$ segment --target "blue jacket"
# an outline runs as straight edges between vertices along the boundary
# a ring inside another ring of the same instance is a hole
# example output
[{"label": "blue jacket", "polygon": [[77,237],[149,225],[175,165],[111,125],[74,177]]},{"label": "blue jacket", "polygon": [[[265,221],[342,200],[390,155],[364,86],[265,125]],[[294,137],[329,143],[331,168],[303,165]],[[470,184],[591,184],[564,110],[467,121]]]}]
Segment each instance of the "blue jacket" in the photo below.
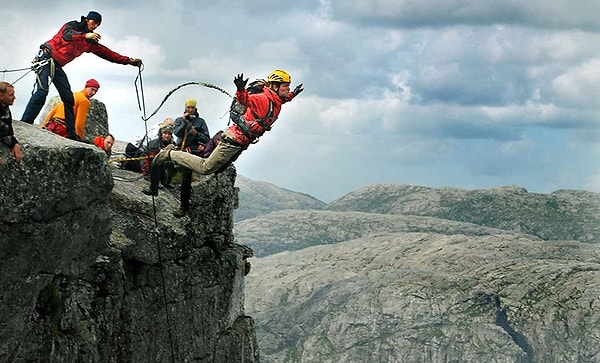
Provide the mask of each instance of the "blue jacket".
[{"label": "blue jacket", "polygon": [[[194,115],[187,120],[182,117],[175,118],[173,133],[178,139],[177,144],[180,148],[185,138],[185,145],[182,147],[190,147],[195,150],[200,143],[205,144],[210,140],[210,134],[205,120],[196,112]],[[193,135],[189,132],[193,126],[197,130],[197,135]]]}]

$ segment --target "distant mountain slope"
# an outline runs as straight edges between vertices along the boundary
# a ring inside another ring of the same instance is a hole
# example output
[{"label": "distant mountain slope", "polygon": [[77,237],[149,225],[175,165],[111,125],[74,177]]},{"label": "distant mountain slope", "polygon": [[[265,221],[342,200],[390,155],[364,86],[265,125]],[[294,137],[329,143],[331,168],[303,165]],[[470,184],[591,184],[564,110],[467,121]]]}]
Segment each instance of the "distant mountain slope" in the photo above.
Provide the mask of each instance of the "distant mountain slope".
[{"label": "distant mountain slope", "polygon": [[290,209],[313,209],[318,210],[323,208],[327,204],[307,194],[292,191],[282,188],[270,183],[253,180],[238,174],[236,179],[235,186],[239,188],[239,207],[234,213],[234,220],[239,221],[270,213],[274,211]]},{"label": "distant mountain slope", "polygon": [[487,228],[468,223],[423,216],[381,214],[349,211],[289,210],[275,212],[236,223],[234,230],[236,242],[242,244],[250,246],[258,258],[284,251],[293,251],[312,246],[330,244],[346,241],[371,235],[401,232],[430,232],[450,235],[459,234],[479,235],[496,234],[501,230],[491,228]]},{"label": "distant mountain slope", "polygon": [[365,363],[396,362],[410,363],[427,362],[598,362],[600,358],[600,256],[597,246],[575,242],[546,242],[514,234],[476,235],[403,232],[376,235],[331,245],[319,246],[252,259],[252,269],[246,280],[246,312],[255,319],[262,363],[289,362],[358,362]]},{"label": "distant mountain slope", "polygon": [[600,193],[572,190],[560,190],[549,194],[529,193],[523,188],[513,186],[469,191],[455,188],[431,188],[419,186],[381,184],[366,187],[353,192],[327,205],[325,210],[348,211],[358,211],[376,213],[422,215],[473,223],[485,226],[527,233],[548,240],[570,239],[591,243],[600,243]]},{"label": "distant mountain slope", "polygon": [[234,228],[235,242],[249,245],[260,258],[251,258],[252,269],[246,279],[246,312],[255,319],[262,362],[374,362],[596,362],[600,361],[600,262],[599,237],[600,199],[598,193],[579,191],[559,191],[548,194],[528,193],[524,188],[508,187],[469,191],[460,189],[394,185],[374,185],[355,191],[326,206],[326,210],[282,210],[236,223]]}]

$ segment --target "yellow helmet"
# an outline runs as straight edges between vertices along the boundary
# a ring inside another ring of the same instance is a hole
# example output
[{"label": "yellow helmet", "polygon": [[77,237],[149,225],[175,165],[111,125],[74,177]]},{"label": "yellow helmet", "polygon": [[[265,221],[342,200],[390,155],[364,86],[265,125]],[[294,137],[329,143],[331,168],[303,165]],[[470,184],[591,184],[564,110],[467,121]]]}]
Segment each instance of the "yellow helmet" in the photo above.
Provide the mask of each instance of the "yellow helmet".
[{"label": "yellow helmet", "polygon": [[267,80],[270,82],[276,82],[291,83],[291,76],[285,71],[280,69],[276,69],[271,72],[268,76]]}]

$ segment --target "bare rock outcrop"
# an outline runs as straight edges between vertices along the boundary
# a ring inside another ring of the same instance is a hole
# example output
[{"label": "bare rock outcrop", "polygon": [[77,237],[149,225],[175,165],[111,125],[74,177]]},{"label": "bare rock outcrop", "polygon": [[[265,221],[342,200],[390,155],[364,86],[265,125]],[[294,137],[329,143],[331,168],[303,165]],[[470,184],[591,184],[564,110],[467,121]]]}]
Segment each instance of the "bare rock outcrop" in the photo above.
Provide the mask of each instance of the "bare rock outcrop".
[{"label": "bare rock outcrop", "polygon": [[171,213],[178,204],[175,193],[162,188],[158,197],[153,198],[140,193],[148,183],[134,174],[112,168],[103,151],[92,145],[72,141],[15,120],[14,126],[25,155],[23,165],[16,165],[6,149],[1,150],[5,162],[0,168],[0,282],[0,362],[258,362],[258,353],[253,320],[244,313],[244,290],[245,260],[253,254],[250,249],[233,243],[233,211],[237,202],[237,191],[234,187],[235,167],[216,175],[202,178],[194,184],[192,208],[188,217],[176,220]]},{"label": "bare rock outcrop", "polygon": [[600,251],[596,245],[570,241],[547,242],[514,233],[467,235],[462,234],[450,235],[431,232],[386,232],[335,244],[319,246],[252,259],[252,270],[247,278],[247,312],[255,318],[262,362],[443,362],[600,362]]},{"label": "bare rock outcrop", "polygon": [[236,239],[257,251],[246,285],[246,312],[255,319],[262,362],[403,362],[499,362],[532,363],[561,362],[598,363],[600,358],[600,194],[586,191],[557,191],[549,194],[529,193],[523,188],[513,186],[471,191],[458,189],[397,185],[373,185],[353,192],[320,210],[297,210],[279,211],[236,223]]}]

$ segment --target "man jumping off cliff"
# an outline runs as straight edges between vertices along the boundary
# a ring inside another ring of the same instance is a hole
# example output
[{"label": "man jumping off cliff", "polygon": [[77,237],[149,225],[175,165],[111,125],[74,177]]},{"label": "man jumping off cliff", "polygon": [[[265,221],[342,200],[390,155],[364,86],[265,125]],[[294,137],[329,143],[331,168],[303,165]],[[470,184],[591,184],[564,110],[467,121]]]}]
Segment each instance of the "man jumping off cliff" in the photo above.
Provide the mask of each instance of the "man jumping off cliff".
[{"label": "man jumping off cliff", "polygon": [[[298,85],[294,90],[290,92],[291,76],[284,70],[277,69],[268,74],[267,81],[261,92],[249,94],[246,86],[248,79],[244,79],[243,74],[238,74],[233,81],[237,89],[235,99],[240,105],[244,106],[245,110],[238,120],[222,133],[220,141],[214,150],[206,159],[183,151],[175,151],[175,145],[168,146],[157,154],[153,162],[153,167],[162,165],[169,162],[204,175],[220,172],[236,160],[238,156],[267,131],[271,129],[281,110],[282,104],[290,101],[303,91],[303,84]],[[151,184],[149,189],[142,191],[148,195],[158,195],[158,178],[151,178]]]}]

